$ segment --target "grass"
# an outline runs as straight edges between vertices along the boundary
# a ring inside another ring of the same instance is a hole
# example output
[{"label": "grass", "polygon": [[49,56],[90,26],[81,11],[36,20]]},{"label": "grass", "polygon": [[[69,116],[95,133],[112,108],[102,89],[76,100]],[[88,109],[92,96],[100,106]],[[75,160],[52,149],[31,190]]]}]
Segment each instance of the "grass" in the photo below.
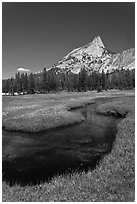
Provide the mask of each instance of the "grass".
[{"label": "grass", "polygon": [[134,181],[135,177],[134,170],[134,160],[135,146],[134,142],[135,130],[135,117],[134,112],[135,104],[134,97],[120,97],[112,101],[112,103],[107,103],[104,105],[100,106],[97,110],[104,114],[109,110],[110,112],[114,108],[118,111],[123,111],[123,106],[126,113],[126,117],[119,123],[118,127],[118,131],[114,145],[114,146],[110,154],[106,155],[94,171],[83,172],[79,173],[75,172],[71,174],[58,176],[54,178],[48,183],[42,183],[39,185],[22,187],[17,184],[11,187],[7,183],[3,182],[3,202],[29,202],[56,201],[60,202],[64,201],[79,202],[85,201],[86,202],[131,202],[135,200],[134,189],[135,189],[135,185]]},{"label": "grass", "polygon": [[43,130],[57,127],[62,126],[68,125],[76,123],[81,122],[85,119],[84,118],[81,114],[76,114],[68,111],[63,107],[59,105],[59,106],[48,107],[44,108],[40,108],[37,110],[33,110],[33,112],[27,112],[22,114],[18,114],[19,112],[20,111],[15,111],[14,117],[12,114],[7,118],[3,119],[3,124],[5,128],[5,129],[12,130],[20,131],[33,132],[38,132]]},{"label": "grass", "polygon": [[101,93],[94,92],[76,93],[77,92],[69,93],[64,92],[56,94],[37,95],[15,96],[7,96],[3,97],[3,108],[2,127],[7,130],[20,131],[33,132],[37,132],[52,128],[60,127],[61,126],[65,126],[81,122],[85,119],[80,113],[75,113],[68,111],[71,109],[78,108],[82,107],[87,104],[94,103],[94,99],[105,97],[118,97],[120,93],[120,95],[130,95],[134,94],[130,91],[126,92],[123,91],[119,92],[115,90],[111,91],[105,91]]},{"label": "grass", "polygon": [[126,115],[127,114],[132,111],[133,107],[133,103],[134,97],[126,97],[126,99],[124,102],[124,98],[115,99],[114,98],[112,102],[105,103],[98,106],[96,110],[97,113],[105,115],[113,115],[119,117],[125,117]]}]

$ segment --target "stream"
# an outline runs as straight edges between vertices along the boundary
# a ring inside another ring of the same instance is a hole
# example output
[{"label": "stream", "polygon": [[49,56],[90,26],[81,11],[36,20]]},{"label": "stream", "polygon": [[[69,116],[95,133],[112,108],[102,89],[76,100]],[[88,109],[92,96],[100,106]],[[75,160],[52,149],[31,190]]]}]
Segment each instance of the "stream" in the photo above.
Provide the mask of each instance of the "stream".
[{"label": "stream", "polygon": [[89,169],[93,170],[104,155],[110,152],[113,146],[117,130],[117,125],[121,119],[111,116],[104,116],[96,113],[96,107],[100,104],[107,102],[112,100],[110,99],[98,99],[94,104],[88,105],[82,108],[73,110],[71,111],[76,112],[81,112],[84,116],[86,120],[81,123],[65,127],[61,127],[37,133],[32,133],[18,132],[2,130],[3,139],[2,140],[2,167],[3,181],[5,181],[12,185],[15,183],[19,183],[21,185],[31,185],[37,184],[41,182],[48,181],[56,175],[70,173],[73,171],[86,171]]}]

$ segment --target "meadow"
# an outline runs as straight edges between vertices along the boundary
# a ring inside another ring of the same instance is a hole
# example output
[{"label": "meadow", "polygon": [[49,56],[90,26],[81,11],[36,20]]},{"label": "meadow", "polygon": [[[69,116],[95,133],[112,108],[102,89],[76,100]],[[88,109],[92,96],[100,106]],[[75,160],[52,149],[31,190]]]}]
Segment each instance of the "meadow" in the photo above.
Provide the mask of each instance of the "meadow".
[{"label": "meadow", "polygon": [[37,132],[52,128],[55,128],[61,126],[65,126],[84,121],[84,117],[80,114],[68,111],[75,108],[79,108],[85,105],[94,103],[94,99],[105,97],[116,97],[120,95],[128,94],[132,94],[132,92],[119,92],[114,90],[112,91],[105,91],[101,93],[98,93],[94,91],[92,92],[79,93],[75,92],[71,93],[67,92],[61,92],[57,94],[49,94],[41,95],[43,94],[35,95],[13,96],[3,96],[2,103],[2,127],[8,130],[22,131],[31,132]]},{"label": "meadow", "polygon": [[[73,113],[68,110],[75,108],[81,107],[87,104],[92,103],[96,100],[103,97],[108,98],[112,97],[113,98],[112,102],[105,103],[97,107],[96,111],[100,114],[109,114],[124,118],[118,125],[118,130],[113,148],[110,154],[106,155],[96,168],[92,171],[84,172],[75,172],[71,174],[59,175],[55,177],[49,182],[45,182],[38,185],[33,185],[21,186],[18,184],[11,186],[7,183],[3,181],[3,202],[15,202],[17,201],[22,202],[63,201],[80,202],[84,201],[91,202],[97,201],[98,202],[102,201],[107,202],[111,201],[116,202],[130,202],[135,200],[134,194],[135,188],[134,160],[135,146],[134,142],[135,138],[135,100],[133,91],[119,91],[113,90],[111,91],[105,91],[101,93],[94,92],[76,93],[65,93],[41,95],[35,95],[12,97],[3,97],[3,127],[10,130],[31,131],[40,131],[47,128],[51,128],[74,123],[84,120],[81,115],[73,115]],[[48,123],[49,114],[51,115],[53,122],[52,127]],[[18,123],[19,117],[22,117],[22,123]],[[39,130],[38,127],[44,119],[44,125],[41,125]],[[26,125],[29,121],[31,121],[30,127]],[[30,119],[23,125],[27,117]],[[39,124],[35,128],[31,127],[35,124]],[[39,119],[38,123],[35,122]],[[8,123],[9,119],[11,122]]]}]

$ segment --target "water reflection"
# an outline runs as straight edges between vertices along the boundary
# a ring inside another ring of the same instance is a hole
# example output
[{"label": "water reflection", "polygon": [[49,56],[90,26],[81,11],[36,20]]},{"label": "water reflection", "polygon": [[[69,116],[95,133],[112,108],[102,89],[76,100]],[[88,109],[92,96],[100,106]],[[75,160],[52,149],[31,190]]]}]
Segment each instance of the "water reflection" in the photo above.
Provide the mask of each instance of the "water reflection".
[{"label": "water reflection", "polygon": [[95,113],[95,109],[98,104],[103,102],[101,101],[95,104],[89,105],[79,110],[74,110],[74,112],[80,111],[86,119],[86,121],[80,124],[74,125],[67,127],[58,128],[51,130],[39,133],[30,133],[32,134],[17,132],[10,132],[3,130],[3,161],[2,165],[3,173],[3,180],[10,182],[11,186],[14,182],[18,182],[23,185],[30,183],[35,184],[47,180],[51,179],[55,175],[73,171],[78,170],[86,170],[89,168],[94,169],[97,163],[102,157],[106,153],[110,152],[115,138],[116,126],[119,121],[120,120],[113,117],[108,117],[99,115]]}]

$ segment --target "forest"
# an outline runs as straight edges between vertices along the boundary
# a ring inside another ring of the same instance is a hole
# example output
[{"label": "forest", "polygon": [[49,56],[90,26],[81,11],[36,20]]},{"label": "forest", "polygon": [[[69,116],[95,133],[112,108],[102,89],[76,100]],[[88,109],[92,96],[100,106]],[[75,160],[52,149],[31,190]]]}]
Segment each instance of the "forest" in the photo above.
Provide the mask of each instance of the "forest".
[{"label": "forest", "polygon": [[20,72],[15,73],[15,77],[11,77],[10,79],[3,80],[2,85],[2,92],[5,93],[9,93],[13,95],[16,93],[20,94],[21,93],[26,94],[45,93],[63,91],[61,90],[70,91],[81,91],[96,90],[99,92],[103,90],[114,89],[126,90],[127,89],[133,89],[135,86],[135,70],[128,70],[130,69],[125,70],[123,69],[114,71],[113,73],[104,73],[104,71],[101,73],[95,71],[91,73],[87,72],[85,68],[81,69],[80,73],[78,74],[74,74],[71,72],[61,72],[56,68],[57,69],[52,69],[48,71],[47,71],[45,67],[41,73],[34,74],[32,73],[29,74],[25,73],[18,73]]}]

